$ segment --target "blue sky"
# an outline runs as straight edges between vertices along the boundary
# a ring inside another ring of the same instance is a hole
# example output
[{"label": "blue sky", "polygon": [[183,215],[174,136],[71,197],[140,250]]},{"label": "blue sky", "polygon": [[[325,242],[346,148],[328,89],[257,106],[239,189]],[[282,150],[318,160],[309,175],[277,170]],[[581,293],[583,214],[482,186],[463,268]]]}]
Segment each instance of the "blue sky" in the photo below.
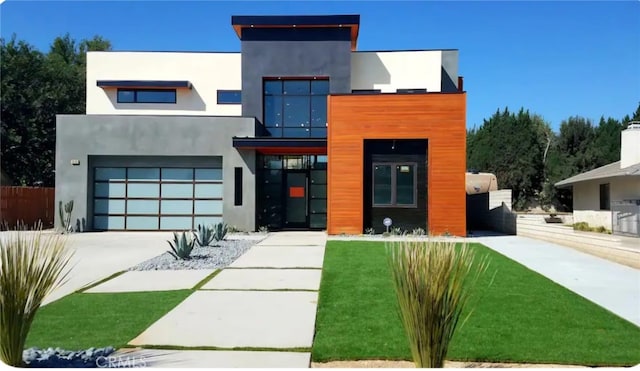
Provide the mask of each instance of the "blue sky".
[{"label": "blue sky", "polygon": [[634,111],[640,100],[640,1],[578,2],[495,2],[375,1],[339,2],[289,1],[285,2],[151,1],[64,1],[8,1],[0,5],[0,31],[3,38],[10,38],[12,33],[43,51],[47,50],[54,37],[68,32],[75,40],[100,35],[111,41],[115,50],[228,51],[239,51],[240,43],[230,24],[231,15],[328,14],[361,14],[361,22],[358,50],[381,50],[454,48],[460,50],[460,73],[465,79],[465,89],[468,93],[467,126],[479,125],[499,108],[507,106],[513,110],[523,107],[541,115],[556,129],[562,120],[573,115],[579,115],[598,121],[601,115],[619,118]]}]

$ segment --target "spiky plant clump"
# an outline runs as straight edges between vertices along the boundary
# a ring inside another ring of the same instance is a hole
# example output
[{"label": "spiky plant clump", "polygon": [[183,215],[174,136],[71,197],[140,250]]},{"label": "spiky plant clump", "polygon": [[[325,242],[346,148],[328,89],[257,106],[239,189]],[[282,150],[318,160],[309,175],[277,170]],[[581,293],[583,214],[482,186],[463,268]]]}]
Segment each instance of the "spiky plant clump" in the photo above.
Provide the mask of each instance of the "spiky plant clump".
[{"label": "spiky plant clump", "polygon": [[413,359],[417,368],[442,368],[450,344],[464,308],[467,304],[471,293],[479,277],[486,269],[487,264],[486,259],[476,259],[473,252],[466,244],[457,249],[454,242],[439,242],[429,240],[425,241],[403,241],[387,243],[387,253],[398,303],[400,316],[410,344]]},{"label": "spiky plant clump", "polygon": [[214,227],[215,231],[214,234],[214,238],[217,242],[218,241],[224,240],[228,232],[228,227],[226,223],[220,222],[221,223],[217,223]]},{"label": "spiky plant clump", "polygon": [[69,272],[67,267],[73,253],[67,246],[66,236],[52,234],[43,235],[39,229],[34,231],[11,231],[0,237],[0,357],[3,362],[14,367],[23,366],[23,355],[24,345],[37,311],[48,294],[64,283]]},{"label": "spiky plant clump", "polygon": [[72,210],[73,212],[74,201],[70,199],[70,201],[63,205],[62,201],[59,202],[59,215],[63,233],[67,233],[72,231],[71,220]]},{"label": "spiky plant clump", "polygon": [[215,235],[214,230],[212,226],[208,226],[198,225],[197,232],[194,232],[194,238],[198,246],[203,247],[210,246],[214,239]]},{"label": "spiky plant clump", "polygon": [[189,233],[185,232],[181,232],[180,234],[173,232],[174,237],[174,241],[167,241],[172,249],[167,252],[177,260],[186,260],[190,259],[190,255],[193,249],[195,244],[195,240],[191,237]]}]

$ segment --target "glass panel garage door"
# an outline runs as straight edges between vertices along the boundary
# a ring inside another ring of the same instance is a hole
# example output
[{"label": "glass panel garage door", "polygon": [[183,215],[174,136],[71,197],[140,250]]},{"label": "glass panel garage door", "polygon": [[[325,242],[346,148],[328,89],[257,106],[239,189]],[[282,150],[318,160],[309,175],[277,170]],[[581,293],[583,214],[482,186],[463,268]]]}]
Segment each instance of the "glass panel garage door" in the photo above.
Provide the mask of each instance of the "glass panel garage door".
[{"label": "glass panel garage door", "polygon": [[214,224],[222,221],[223,199],[222,168],[158,168],[122,167],[95,167],[94,172],[94,214],[93,221],[94,229],[101,230],[184,230],[197,228],[198,224]]}]

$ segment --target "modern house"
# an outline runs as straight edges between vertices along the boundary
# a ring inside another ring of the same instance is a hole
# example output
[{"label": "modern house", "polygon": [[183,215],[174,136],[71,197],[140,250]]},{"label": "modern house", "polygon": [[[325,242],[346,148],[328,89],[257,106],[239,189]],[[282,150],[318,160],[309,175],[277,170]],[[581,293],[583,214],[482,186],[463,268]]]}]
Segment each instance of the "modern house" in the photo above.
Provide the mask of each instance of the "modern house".
[{"label": "modern house", "polygon": [[573,196],[573,217],[574,223],[585,222],[594,227],[602,226],[617,233],[635,235],[640,236],[640,221],[639,217],[640,205],[640,123],[630,123],[626,129],[621,132],[621,160],[616,162],[588,171],[558,182],[555,186],[561,188],[572,188]]},{"label": "modern house", "polygon": [[231,24],[240,41],[240,52],[88,52],[86,115],[57,115],[56,202],[75,200],[73,215],[88,230],[183,230],[223,220],[239,229],[252,231],[264,226],[270,229],[326,229],[329,234],[360,234],[369,228],[384,231],[383,218],[392,218],[393,226],[409,230],[420,227],[434,234],[465,235],[466,94],[458,74],[458,50],[358,51],[359,15],[334,15],[326,16],[232,16]]}]

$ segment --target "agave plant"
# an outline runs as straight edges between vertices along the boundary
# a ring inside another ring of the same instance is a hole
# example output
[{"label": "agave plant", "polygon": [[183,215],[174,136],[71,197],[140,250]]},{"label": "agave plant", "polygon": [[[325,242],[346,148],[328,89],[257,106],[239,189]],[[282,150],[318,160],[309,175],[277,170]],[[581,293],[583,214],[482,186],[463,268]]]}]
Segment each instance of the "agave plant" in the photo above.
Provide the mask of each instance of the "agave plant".
[{"label": "agave plant", "polygon": [[0,359],[6,364],[16,367],[23,366],[23,351],[26,339],[36,314],[46,296],[65,282],[69,271],[67,267],[73,252],[67,247],[66,236],[51,234],[43,235],[40,227],[34,231],[11,231],[0,237]]},{"label": "agave plant", "polygon": [[214,230],[212,226],[208,226],[198,225],[198,229],[197,232],[194,232],[194,238],[198,246],[203,247],[210,246],[214,239],[215,235]]},{"label": "agave plant", "polygon": [[195,244],[195,240],[191,237],[189,233],[185,232],[179,233],[173,232],[174,237],[174,241],[167,241],[172,249],[167,252],[177,260],[188,260]]},{"label": "agave plant", "polygon": [[402,241],[387,244],[387,251],[402,322],[409,341],[415,366],[421,368],[442,368],[452,338],[471,293],[479,277],[486,269],[487,264],[486,259],[475,259],[474,252],[465,245],[457,249],[454,242],[436,242],[428,240],[426,241]]},{"label": "agave plant", "polygon": [[214,238],[216,241],[220,241],[224,239],[228,231],[228,225],[222,222],[221,223],[217,223],[214,227],[215,231],[214,234]]},{"label": "agave plant", "polygon": [[73,199],[67,203],[63,205],[62,201],[59,202],[59,208],[58,208],[60,220],[62,227],[63,233],[66,233],[72,231],[71,220],[71,216],[73,209],[74,203]]}]

